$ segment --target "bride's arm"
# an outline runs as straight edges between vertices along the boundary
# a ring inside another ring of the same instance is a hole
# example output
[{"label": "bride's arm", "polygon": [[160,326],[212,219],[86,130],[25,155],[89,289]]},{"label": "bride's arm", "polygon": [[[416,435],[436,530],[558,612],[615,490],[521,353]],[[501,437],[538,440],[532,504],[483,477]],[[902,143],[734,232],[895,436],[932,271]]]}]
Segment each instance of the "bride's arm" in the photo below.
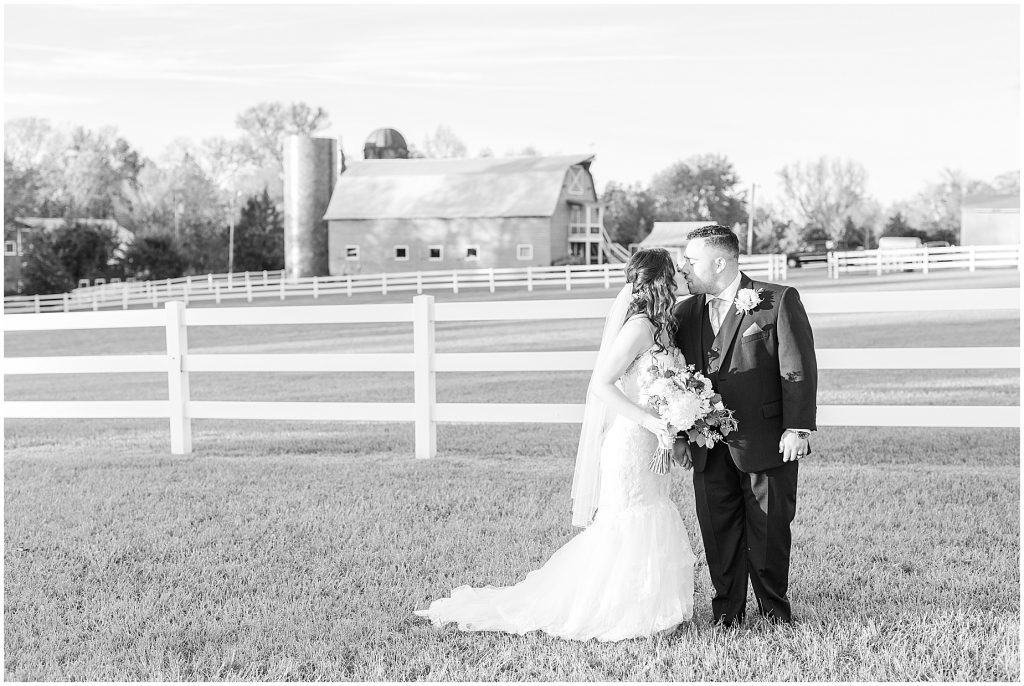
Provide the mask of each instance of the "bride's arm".
[{"label": "bride's arm", "polygon": [[638,405],[629,399],[615,384],[638,355],[652,346],[654,341],[651,328],[645,319],[637,318],[626,322],[616,337],[604,359],[599,361],[592,378],[590,390],[614,412],[623,416],[656,434],[667,431],[667,422],[659,417],[653,412]]}]

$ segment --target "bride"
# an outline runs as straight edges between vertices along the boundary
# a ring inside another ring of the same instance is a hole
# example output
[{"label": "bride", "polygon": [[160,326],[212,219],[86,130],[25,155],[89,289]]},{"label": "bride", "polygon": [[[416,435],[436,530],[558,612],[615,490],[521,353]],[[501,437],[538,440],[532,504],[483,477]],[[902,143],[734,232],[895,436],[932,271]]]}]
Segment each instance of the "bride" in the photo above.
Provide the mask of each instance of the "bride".
[{"label": "bride", "polygon": [[693,615],[693,555],[680,514],[670,498],[670,477],[652,472],[648,464],[658,445],[659,436],[668,433],[667,423],[639,403],[639,371],[654,364],[682,365],[681,353],[671,345],[676,324],[670,313],[675,301],[675,266],[667,250],[652,249],[637,251],[626,267],[626,281],[607,317],[598,358],[590,382],[573,483],[573,525],[586,528],[517,585],[502,588],[461,586],[417,614],[439,626],[454,621],[462,631],[500,631],[519,634],[539,630],[564,639],[614,641],[670,631]]}]

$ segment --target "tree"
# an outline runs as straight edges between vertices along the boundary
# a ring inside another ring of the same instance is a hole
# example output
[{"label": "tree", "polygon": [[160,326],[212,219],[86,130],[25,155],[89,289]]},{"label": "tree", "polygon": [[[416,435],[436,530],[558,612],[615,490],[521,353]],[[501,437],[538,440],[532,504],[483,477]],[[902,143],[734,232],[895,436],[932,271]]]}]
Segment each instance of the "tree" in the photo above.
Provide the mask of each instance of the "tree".
[{"label": "tree", "polygon": [[287,105],[281,102],[264,102],[253,106],[242,112],[236,119],[236,125],[245,132],[252,156],[275,161],[279,167],[283,165],[283,144],[285,136],[296,134],[311,135],[329,126],[329,116],[325,109],[319,107],[313,108],[302,102]]},{"label": "tree", "polygon": [[43,230],[34,230],[25,234],[24,254],[21,264],[22,293],[27,295],[63,293],[71,290],[77,282],[73,280],[56,252],[52,236]]},{"label": "tree", "polygon": [[424,139],[422,152],[426,158],[463,158],[467,156],[467,147],[456,135],[451,128],[445,125],[439,125],[435,132]]},{"label": "tree", "polygon": [[656,175],[652,181],[650,191],[657,205],[656,218],[660,221],[691,221],[704,220],[731,227],[737,223],[746,224],[748,216],[744,198],[736,189],[739,183],[739,177],[726,157],[712,154],[692,157],[686,161],[676,163]]},{"label": "tree", "polygon": [[124,263],[125,274],[143,280],[157,280],[180,277],[185,273],[187,264],[185,255],[179,250],[171,234],[157,234],[142,237],[134,241],[125,252]]},{"label": "tree", "polygon": [[265,189],[262,194],[249,197],[235,226],[235,251],[234,268],[238,271],[280,270],[284,268],[284,236],[283,217]]},{"label": "tree", "polygon": [[924,231],[914,228],[909,224],[901,213],[899,212],[890,217],[886,223],[882,235],[884,237],[918,237],[924,240],[928,240],[928,234]]},{"label": "tree", "polygon": [[866,187],[867,173],[863,166],[853,161],[822,157],[815,161],[804,164],[795,163],[782,168],[779,173],[783,186],[784,196],[795,219],[804,226],[805,230],[820,229],[830,238],[837,241],[842,239],[845,221],[866,199]]},{"label": "tree", "polygon": [[995,192],[999,194],[1012,195],[1018,195],[1020,192],[1020,173],[1018,169],[1013,171],[1004,173],[997,176],[994,180],[992,185]]},{"label": "tree", "polygon": [[125,224],[132,212],[133,200],[138,190],[138,179],[143,163],[137,151],[110,126],[95,132],[78,126],[71,132],[70,145],[64,154],[62,167],[70,217],[115,218]]},{"label": "tree", "polygon": [[603,223],[613,241],[624,246],[639,242],[650,233],[655,219],[656,205],[654,198],[649,192],[638,185],[627,187],[610,181],[602,194],[601,202],[604,207]]},{"label": "tree", "polygon": [[115,232],[103,227],[80,224],[70,224],[52,231],[52,247],[54,253],[74,285],[84,278],[91,279],[102,277],[106,278],[116,271],[116,252],[119,246],[119,241]]}]

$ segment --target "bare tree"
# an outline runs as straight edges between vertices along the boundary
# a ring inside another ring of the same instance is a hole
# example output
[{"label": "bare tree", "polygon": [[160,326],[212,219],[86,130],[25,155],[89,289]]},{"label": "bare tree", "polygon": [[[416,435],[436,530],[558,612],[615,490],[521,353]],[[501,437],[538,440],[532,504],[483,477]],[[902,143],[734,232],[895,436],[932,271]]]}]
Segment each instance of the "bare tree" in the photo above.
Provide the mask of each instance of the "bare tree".
[{"label": "bare tree", "polygon": [[279,102],[266,102],[250,107],[239,115],[236,120],[236,125],[246,133],[254,155],[259,155],[275,160],[279,165],[283,164],[283,140],[286,135],[295,134],[303,134],[310,135],[329,126],[328,113],[321,107],[313,108],[304,103],[293,103],[289,105]]},{"label": "bare tree", "polygon": [[803,164],[796,163],[783,167],[779,173],[783,186],[784,196],[790,211],[799,222],[809,229],[821,229],[835,240],[841,240],[844,233],[846,220],[866,199],[866,187],[867,173],[863,166],[855,161],[836,158],[821,157],[817,160]]},{"label": "bare tree", "polygon": [[467,156],[467,147],[461,139],[455,134],[451,128],[445,125],[439,125],[435,132],[424,139],[422,152],[425,157],[432,158],[463,158]]}]

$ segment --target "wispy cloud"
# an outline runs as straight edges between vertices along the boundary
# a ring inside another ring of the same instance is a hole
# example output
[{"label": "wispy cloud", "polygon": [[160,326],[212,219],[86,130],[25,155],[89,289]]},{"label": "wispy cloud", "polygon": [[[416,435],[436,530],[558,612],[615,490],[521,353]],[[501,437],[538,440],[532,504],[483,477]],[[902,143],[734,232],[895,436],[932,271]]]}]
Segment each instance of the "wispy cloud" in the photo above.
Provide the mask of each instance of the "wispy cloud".
[{"label": "wispy cloud", "polygon": [[4,92],[4,104],[35,106],[53,106],[87,104],[98,102],[97,98],[89,96],[77,96],[58,93],[36,92]]}]

